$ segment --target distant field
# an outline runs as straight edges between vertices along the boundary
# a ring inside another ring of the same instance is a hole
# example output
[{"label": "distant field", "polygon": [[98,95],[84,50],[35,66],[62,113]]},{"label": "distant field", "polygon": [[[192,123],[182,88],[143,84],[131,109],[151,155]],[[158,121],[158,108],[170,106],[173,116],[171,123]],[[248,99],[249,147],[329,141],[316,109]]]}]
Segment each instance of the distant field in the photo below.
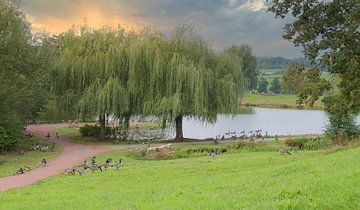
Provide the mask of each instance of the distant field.
[{"label": "distant field", "polygon": [[127,156],[125,152],[115,152],[99,155],[97,159],[103,161],[110,156],[114,159],[123,158],[124,162],[124,167],[118,171],[112,168],[103,172],[88,172],[84,175],[69,176],[65,174],[43,180],[33,185],[0,193],[0,209],[35,209],[39,210],[56,209],[218,209],[360,209],[360,147],[350,149],[322,151],[296,152],[291,155],[283,154],[273,151],[249,152],[245,151],[229,154],[221,154],[214,158],[206,156],[166,160],[136,160]]},{"label": "distant field", "polygon": [[285,73],[287,69],[260,69],[257,71],[261,73],[274,74],[281,74]]},{"label": "distant field", "polygon": [[280,75],[268,75],[264,76],[259,76],[259,80],[261,78],[263,78],[269,82],[269,88],[271,83],[275,78],[278,78],[281,82],[282,76]]},{"label": "distant field", "polygon": [[[267,96],[269,95],[253,94],[245,94],[241,104],[253,106],[268,107],[289,108],[295,108],[299,106],[296,102],[297,98],[296,95],[273,95]],[[313,108],[311,109],[323,109],[324,107],[323,103],[320,100],[315,103]]]},{"label": "distant field", "polygon": [[259,79],[262,78],[266,79],[271,85],[272,80],[276,78],[277,78],[281,80],[282,75],[286,72],[286,69],[260,69],[258,70],[259,74]]}]

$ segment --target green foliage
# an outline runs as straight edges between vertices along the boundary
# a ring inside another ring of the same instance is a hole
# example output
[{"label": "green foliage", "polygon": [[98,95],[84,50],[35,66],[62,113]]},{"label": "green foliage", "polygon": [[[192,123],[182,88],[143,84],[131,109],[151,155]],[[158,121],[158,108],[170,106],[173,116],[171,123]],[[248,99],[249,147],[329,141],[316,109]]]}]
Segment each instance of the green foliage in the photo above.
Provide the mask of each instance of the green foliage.
[{"label": "green foliage", "polygon": [[164,34],[149,31],[125,33],[123,29],[112,30],[106,28],[94,30],[90,28],[85,24],[78,33],[73,29],[59,36],[58,57],[54,65],[53,82],[55,92],[64,107],[77,110],[80,115],[98,115],[103,130],[106,116],[111,115],[121,120],[127,124],[131,115],[151,115],[160,117],[165,122],[173,123],[178,116],[193,116],[205,121],[211,122],[215,120],[218,113],[234,113],[238,110],[239,100],[243,87],[242,60],[232,53],[217,53],[195,33],[192,26],[185,26],[177,28],[169,39]]},{"label": "green foliage", "polygon": [[278,78],[274,78],[272,82],[269,90],[277,94],[279,94],[281,91],[281,86],[280,82]]},{"label": "green foliage", "polygon": [[100,132],[100,127],[95,125],[91,125],[85,124],[85,125],[79,128],[79,130],[83,137],[84,136],[89,136],[87,137],[91,136],[95,137],[99,136],[101,131]]},{"label": "green foliage", "polygon": [[30,32],[30,25],[25,16],[17,6],[11,1],[0,0],[0,80],[0,125],[1,129],[0,146],[0,151],[7,151],[15,148],[18,142],[22,140],[22,130],[25,124],[26,120],[34,119],[44,108],[47,98],[46,90],[44,81],[45,75],[45,67],[50,58],[49,53],[45,53],[46,40],[42,38],[36,39]]},{"label": "green foliage", "polygon": [[341,96],[332,96],[324,99],[324,101],[327,105],[327,110],[329,114],[330,122],[327,126],[326,134],[335,139],[339,136],[351,137],[360,135],[360,128],[356,121],[356,116],[350,111],[349,107],[352,104],[348,104],[346,99]]},{"label": "green foliage", "polygon": [[141,80],[136,81],[136,92],[141,86],[144,93],[145,102],[144,107],[144,113],[147,115],[155,115],[160,117],[169,122],[174,122],[175,118],[179,116],[193,116],[205,121],[214,121],[218,113],[234,113],[238,110],[239,100],[242,90],[243,83],[241,61],[238,57],[230,53],[225,53],[217,54],[195,33],[191,27],[179,27],[173,34],[170,40],[163,39],[160,37],[153,35],[143,40],[143,53],[137,52],[138,60],[143,58],[142,54],[149,55],[147,59],[153,59],[149,67],[141,67],[133,68],[131,64],[130,72],[136,71],[133,75],[137,77],[141,75]]},{"label": "green foliage", "polygon": [[[360,111],[360,84],[358,79],[360,75],[360,34],[359,30],[360,14],[360,5],[358,0],[336,0],[332,1],[310,0],[296,0],[292,1],[284,0],[272,0],[273,4],[268,10],[274,13],[276,17],[284,18],[289,15],[293,16],[293,22],[286,25],[285,30],[284,38],[289,40],[297,46],[303,46],[305,54],[313,63],[319,59],[321,67],[329,72],[332,76],[342,78],[338,87],[340,91],[335,91],[324,100],[331,118],[330,121],[329,132],[334,134],[340,131],[350,132],[345,135],[353,135],[353,130],[351,127],[355,126],[351,119],[351,114],[358,114]],[[310,96],[309,104],[325,91],[329,90],[326,83],[319,78],[317,69],[309,75],[314,79],[308,85],[302,86],[299,96],[300,103]],[[348,109],[345,114],[335,114],[333,106],[340,107],[343,103],[345,106],[341,109]],[[333,105],[336,101],[339,105]]]},{"label": "green foliage", "polygon": [[[46,107],[42,113],[38,116],[36,120],[42,122],[59,122],[71,120],[75,120],[77,119],[77,115],[76,112],[68,110],[64,110],[55,103],[55,101],[50,99],[47,104]],[[84,121],[88,120],[92,120],[94,119],[85,118],[85,116],[82,120]]]},{"label": "green foliage", "polygon": [[330,139],[322,137],[318,137],[314,138],[315,137],[311,138],[303,138],[289,139],[285,141],[285,144],[290,147],[299,149],[300,150],[317,150],[324,149],[328,148],[331,144],[332,142]]},{"label": "green foliage", "polygon": [[85,24],[80,30],[79,34],[73,29],[60,35],[58,39],[58,43],[57,58],[54,66],[53,77],[53,82],[54,90],[59,98],[59,102],[63,107],[78,110],[80,116],[89,114],[97,116],[102,114],[109,113],[120,116],[128,111],[128,94],[126,89],[124,88],[127,82],[126,56],[125,52],[128,38],[123,29],[113,31],[107,28],[96,30],[92,30]]},{"label": "green foliage", "polygon": [[258,92],[262,93],[266,93],[268,91],[268,87],[269,83],[266,79],[262,78],[261,78],[258,84]]},{"label": "green foliage", "polygon": [[2,118],[0,121],[0,153],[1,153],[13,150],[17,148],[21,139],[23,139],[23,135],[22,133],[23,129],[21,121],[15,117],[7,115],[6,117],[8,117],[6,119]]},{"label": "green foliage", "polygon": [[331,86],[329,82],[321,77],[321,72],[317,69],[313,69],[305,70],[304,66],[291,65],[287,72],[282,79],[282,84],[283,92],[288,93],[295,92],[298,98],[297,103],[300,105],[304,103],[309,107],[313,107],[314,103],[322,96],[324,92],[330,90]]},{"label": "green foliage", "polygon": [[243,64],[243,68],[242,69],[245,80],[245,86],[249,89],[251,90],[256,89],[258,80],[257,65],[257,58],[252,54],[252,50],[250,46],[248,45],[244,45],[238,46],[234,45],[225,51],[235,54],[238,58],[242,60]]}]

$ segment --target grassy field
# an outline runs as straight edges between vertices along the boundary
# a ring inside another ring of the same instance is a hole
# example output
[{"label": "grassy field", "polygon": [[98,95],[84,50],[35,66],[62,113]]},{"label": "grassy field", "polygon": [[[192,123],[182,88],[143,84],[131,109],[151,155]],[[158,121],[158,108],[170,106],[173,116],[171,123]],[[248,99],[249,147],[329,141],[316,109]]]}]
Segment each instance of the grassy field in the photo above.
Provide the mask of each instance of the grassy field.
[{"label": "grassy field", "polygon": [[[296,95],[271,95],[251,94],[245,94],[244,98],[242,100],[242,104],[244,105],[255,106],[264,107],[285,108],[297,108],[299,107],[297,103],[296,102],[297,98]],[[311,109],[323,109],[324,107],[323,103],[319,100],[318,100]],[[305,108],[310,108],[308,107],[302,107]]]},{"label": "grassy field", "polygon": [[283,74],[288,70],[286,69],[258,69],[258,72],[261,74],[265,74],[263,73],[268,74]]},{"label": "grassy field", "polygon": [[282,75],[288,70],[285,69],[259,69],[258,71],[260,75],[259,74],[259,79],[262,78],[263,78],[269,82],[269,87],[273,79],[277,78],[281,80],[282,79]]},{"label": "grassy field", "polygon": [[103,172],[87,173],[82,176],[69,176],[64,174],[41,181],[37,184],[20,189],[11,190],[0,194],[0,209],[146,209],[360,209],[360,146],[351,149],[341,150],[298,152],[292,155],[282,155],[273,151],[253,152],[243,152],[219,155],[213,159],[208,156],[167,160],[136,160],[127,156],[125,152],[114,152],[101,155],[97,158],[102,161],[109,157],[115,159],[124,158],[124,167],[118,171],[114,169]]},{"label": "grassy field", "polygon": [[[61,152],[60,148],[56,148],[55,152],[51,152],[29,151],[25,151],[25,155],[19,155],[15,152],[13,153],[9,153],[0,155],[0,177],[3,177],[15,174],[16,170],[17,170],[21,167],[25,166],[25,165],[30,167],[32,169],[39,167],[41,165],[40,161],[44,158],[48,159],[49,160],[55,157]],[[44,144],[46,143],[42,140],[36,137],[32,137],[31,142],[32,143],[37,144],[35,143]]]}]

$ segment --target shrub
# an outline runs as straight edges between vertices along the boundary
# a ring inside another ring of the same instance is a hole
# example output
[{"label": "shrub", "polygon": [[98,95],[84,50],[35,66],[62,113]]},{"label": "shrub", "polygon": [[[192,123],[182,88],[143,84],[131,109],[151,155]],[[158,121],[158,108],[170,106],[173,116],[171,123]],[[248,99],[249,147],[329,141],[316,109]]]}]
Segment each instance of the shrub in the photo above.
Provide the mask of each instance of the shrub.
[{"label": "shrub", "polygon": [[304,143],[304,149],[309,150],[315,150],[324,149],[330,146],[331,144],[331,140],[327,138],[314,138],[316,139],[312,139]]},{"label": "shrub", "polygon": [[319,137],[315,137],[317,138],[306,138],[290,139],[286,140],[285,143],[287,146],[295,148],[302,150],[313,150],[324,149],[331,145],[331,140],[327,138]]},{"label": "shrub", "polygon": [[85,124],[87,125],[85,125],[79,129],[80,133],[84,136],[95,136],[95,137],[99,136],[101,131],[100,128],[101,127]]},{"label": "shrub", "polygon": [[23,124],[14,117],[10,116],[7,117],[9,118],[0,121],[0,153],[3,152],[11,151],[16,149],[19,143],[19,142],[23,137]]},{"label": "shrub", "polygon": [[332,116],[330,118],[330,123],[327,125],[326,130],[326,134],[331,137],[335,140],[342,139],[349,139],[348,137],[355,137],[360,135],[360,128],[356,121],[355,116],[352,115],[344,117],[338,119]]}]

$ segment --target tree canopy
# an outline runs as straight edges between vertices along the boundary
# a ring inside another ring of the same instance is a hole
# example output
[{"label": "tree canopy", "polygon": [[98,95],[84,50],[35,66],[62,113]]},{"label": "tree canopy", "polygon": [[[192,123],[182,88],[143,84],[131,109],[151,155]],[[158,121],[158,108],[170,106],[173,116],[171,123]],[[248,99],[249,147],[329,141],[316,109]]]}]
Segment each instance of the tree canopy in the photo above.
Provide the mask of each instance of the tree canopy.
[{"label": "tree canopy", "polygon": [[269,83],[266,79],[262,77],[263,78],[260,78],[258,85],[257,91],[261,93],[266,93],[268,91],[268,87]]},{"label": "tree canopy", "polygon": [[[356,114],[360,112],[360,85],[359,81],[360,73],[360,4],[359,0],[335,0],[331,1],[313,0],[272,0],[273,4],[268,10],[274,13],[276,17],[283,18],[287,16],[293,16],[293,21],[286,25],[284,31],[284,38],[291,41],[297,46],[302,46],[307,57],[314,62],[319,58],[322,69],[326,69],[331,74],[340,78],[339,91],[323,99],[330,114],[330,122],[339,122],[339,120],[334,118],[352,118],[351,115]],[[341,116],[331,114],[336,112],[343,113]],[[340,102],[345,106],[338,106],[333,104]],[[342,110],[333,110],[341,107]],[[324,82],[318,78],[319,83]],[[341,122],[337,125],[342,127]],[[305,94],[311,94],[311,91]]]},{"label": "tree canopy", "polygon": [[169,39],[161,33],[146,30],[139,33],[127,32],[120,28],[114,30],[106,28],[98,29],[91,29],[85,24],[78,33],[74,28],[60,35],[58,39],[58,51],[53,73],[54,90],[64,105],[78,110],[80,114],[90,114],[99,116],[100,124],[104,124],[105,116],[110,115],[123,119],[128,120],[130,115],[157,116],[167,122],[177,122],[177,139],[182,140],[181,120],[183,116],[195,117],[208,122],[213,122],[216,118],[217,113],[234,113],[238,110],[239,98],[243,89],[242,60],[230,53],[217,53],[195,33],[191,26],[185,26],[177,28]]},{"label": "tree canopy", "polygon": [[249,89],[251,90],[256,89],[258,80],[257,63],[257,58],[252,54],[252,50],[250,46],[248,45],[244,45],[238,46],[234,45],[227,49],[226,52],[231,53],[232,53],[237,56],[243,61],[243,67],[242,69],[245,81],[245,86]]},{"label": "tree canopy", "polygon": [[271,83],[271,85],[269,89],[271,91],[274,93],[279,94],[281,91],[281,85],[279,79],[280,78],[274,78]]},{"label": "tree canopy", "polygon": [[46,97],[44,79],[45,65],[47,61],[46,50],[41,45],[37,45],[36,41],[30,32],[30,25],[26,19],[24,14],[17,8],[17,6],[9,1],[0,0],[0,99],[0,152],[13,149],[22,137],[22,130],[27,120],[30,120],[37,116],[43,109],[46,102]]}]

